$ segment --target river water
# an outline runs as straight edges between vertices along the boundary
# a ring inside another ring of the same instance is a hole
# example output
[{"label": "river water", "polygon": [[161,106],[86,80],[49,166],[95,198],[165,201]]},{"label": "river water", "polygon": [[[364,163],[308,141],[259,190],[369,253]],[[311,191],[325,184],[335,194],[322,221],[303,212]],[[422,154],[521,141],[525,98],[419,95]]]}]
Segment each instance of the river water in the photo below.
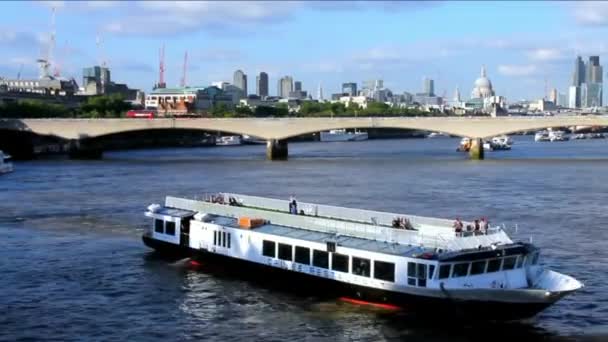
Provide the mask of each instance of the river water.
[{"label": "river water", "polygon": [[[101,161],[77,161],[57,159],[16,162],[14,173],[0,176],[0,340],[115,340],[306,341],[389,340],[428,341],[458,341],[506,338],[533,340],[608,340],[608,139],[534,144],[530,137],[516,136],[513,151],[487,152],[485,161],[471,161],[455,150],[459,139],[419,139],[366,141],[353,143],[291,143],[288,162],[265,161],[265,146],[141,150],[107,153]],[[470,317],[470,324],[419,320],[406,312],[398,314],[332,300],[311,298],[273,289],[229,274],[193,269],[189,262],[161,259],[141,244],[140,235],[148,220],[142,215],[148,203],[161,203],[166,194],[193,197],[203,193],[223,191],[282,198],[295,195],[298,200],[449,218],[459,217],[470,219],[486,215],[492,222],[518,226],[516,238],[532,240],[543,249],[542,263],[582,280],[587,286],[527,322],[504,324],[493,323],[475,324],[479,317]]]}]

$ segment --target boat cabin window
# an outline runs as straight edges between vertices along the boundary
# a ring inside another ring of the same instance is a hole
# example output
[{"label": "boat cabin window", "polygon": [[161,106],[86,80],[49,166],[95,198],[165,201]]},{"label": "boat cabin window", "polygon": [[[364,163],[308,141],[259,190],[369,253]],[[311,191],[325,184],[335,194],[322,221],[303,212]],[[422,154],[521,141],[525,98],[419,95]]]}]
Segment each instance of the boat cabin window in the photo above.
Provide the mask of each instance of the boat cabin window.
[{"label": "boat cabin window", "polygon": [[503,270],[511,270],[515,267],[516,259],[518,257],[514,256],[511,256],[513,257],[506,257],[503,262]]},{"label": "boat cabin window", "polygon": [[158,233],[163,233],[164,231],[164,221],[159,219],[155,219],[154,231]]},{"label": "boat cabin window", "polygon": [[522,255],[518,256],[517,262],[515,267],[517,268],[521,268],[523,264],[524,258],[524,257],[525,256]]},{"label": "boat cabin window", "polygon": [[310,265],[310,249],[305,247],[297,246],[295,248],[295,262],[302,264],[309,265]]},{"label": "boat cabin window", "polygon": [[278,248],[278,258],[282,260],[290,261],[294,260],[292,258],[292,247],[291,245],[279,243]]},{"label": "boat cabin window", "polygon": [[379,261],[374,261],[374,278],[377,279],[387,281],[394,282],[395,276],[395,265],[394,263]]},{"label": "boat cabin window", "polygon": [[449,278],[451,269],[451,264],[444,264],[439,267],[439,279],[444,279]]},{"label": "boat cabin window", "polygon": [[171,221],[166,221],[165,226],[165,234],[170,235],[175,235],[175,222]]},{"label": "boat cabin window", "polygon": [[407,265],[408,281],[408,285],[413,286],[426,287],[427,271],[427,264],[421,263],[408,262]]},{"label": "boat cabin window", "polygon": [[452,277],[463,277],[468,275],[469,263],[458,263],[454,265]]},{"label": "boat cabin window", "polygon": [[272,241],[263,240],[262,252],[263,256],[272,257],[276,257],[276,243]]},{"label": "boat cabin window", "polygon": [[356,275],[367,277],[370,277],[371,272],[370,271],[371,264],[369,259],[360,258],[356,257],[352,257],[352,273]]},{"label": "boat cabin window", "polygon": [[531,265],[536,265],[538,263],[539,257],[539,253],[537,252],[535,252],[532,254]]},{"label": "boat cabin window", "polygon": [[329,268],[329,256],[328,252],[324,251],[317,250],[313,250],[313,266],[323,268]]},{"label": "boat cabin window", "polygon": [[227,243],[226,247],[229,248],[231,248],[231,233],[228,233],[227,236]]},{"label": "boat cabin window", "polygon": [[470,275],[475,275],[482,274],[485,272],[486,264],[486,260],[481,260],[483,261],[478,261],[472,262],[470,271]]},{"label": "boat cabin window", "polygon": [[349,272],[349,257],[346,255],[344,255],[336,253],[332,253],[332,265],[331,269],[336,271],[345,272]]},{"label": "boat cabin window", "polygon": [[487,270],[488,273],[495,272],[499,271],[500,269],[502,259],[492,259],[490,261],[489,259]]},{"label": "boat cabin window", "polygon": [[214,245],[217,245],[217,233],[219,232],[215,231],[212,233],[214,233],[213,242]]}]

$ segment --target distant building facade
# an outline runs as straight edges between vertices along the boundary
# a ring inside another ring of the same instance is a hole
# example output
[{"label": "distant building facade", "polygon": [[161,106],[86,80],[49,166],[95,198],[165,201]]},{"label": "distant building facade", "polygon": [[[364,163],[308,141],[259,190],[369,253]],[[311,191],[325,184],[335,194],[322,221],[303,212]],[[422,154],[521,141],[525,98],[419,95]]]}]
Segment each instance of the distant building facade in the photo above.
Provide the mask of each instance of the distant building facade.
[{"label": "distant building facade", "polygon": [[256,78],[256,94],[262,98],[262,99],[268,96],[269,94],[269,90],[268,92],[269,86],[268,88],[269,84],[268,74],[265,72],[260,72],[260,73]]},{"label": "distant building facade", "polygon": [[353,97],[358,95],[357,88],[357,84],[353,82],[348,82],[350,83],[343,83],[342,86],[342,93],[347,94],[349,94],[346,96],[350,96]]},{"label": "distant building facade", "polygon": [[246,97],[248,93],[247,84],[247,75],[241,70],[236,70],[233,76],[233,85],[237,87],[242,90],[242,98]]},{"label": "distant building facade", "polygon": [[278,80],[277,88],[277,95],[282,98],[288,98],[290,93],[294,90],[293,87],[293,78],[290,76],[284,76]]}]

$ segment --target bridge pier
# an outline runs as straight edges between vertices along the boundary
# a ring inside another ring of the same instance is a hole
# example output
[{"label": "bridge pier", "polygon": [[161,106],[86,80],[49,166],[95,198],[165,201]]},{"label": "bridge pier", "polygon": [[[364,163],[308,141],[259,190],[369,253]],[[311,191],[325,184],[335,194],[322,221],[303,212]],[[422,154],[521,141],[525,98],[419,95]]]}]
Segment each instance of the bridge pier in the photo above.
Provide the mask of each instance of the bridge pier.
[{"label": "bridge pier", "polygon": [[472,160],[482,160],[484,159],[484,155],[483,142],[481,138],[474,138],[472,139],[471,140],[471,145],[469,151],[469,155]]},{"label": "bridge pier", "polygon": [[103,151],[100,147],[86,139],[73,139],[69,141],[68,150],[68,155],[70,159],[102,159],[103,155]]},{"label": "bridge pier", "polygon": [[287,160],[288,156],[288,145],[287,140],[271,139],[267,141],[267,148],[266,155],[268,160]]}]

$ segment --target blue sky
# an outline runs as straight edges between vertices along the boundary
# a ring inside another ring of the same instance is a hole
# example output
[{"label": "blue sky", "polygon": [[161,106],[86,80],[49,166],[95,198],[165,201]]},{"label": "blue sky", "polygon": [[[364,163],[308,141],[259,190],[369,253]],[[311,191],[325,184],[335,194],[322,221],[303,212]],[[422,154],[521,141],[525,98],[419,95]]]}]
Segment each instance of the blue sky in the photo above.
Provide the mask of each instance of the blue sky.
[{"label": "blue sky", "polygon": [[[258,2],[172,2],[52,1],[26,2],[2,2],[0,17],[0,76],[13,78],[23,64],[22,76],[36,76],[34,60],[46,51],[51,24],[51,6],[56,8],[56,46],[54,55],[63,75],[75,77],[80,83],[83,68],[105,60],[112,71],[113,80],[148,91],[158,77],[158,49],[165,44],[166,79],[169,86],[177,85],[181,77],[184,52],[189,54],[188,83],[192,85],[207,85],[214,81],[231,81],[234,70],[241,69],[248,75],[250,92],[255,90],[255,75],[261,71],[269,73],[271,94],[275,93],[277,78],[290,74],[315,96],[318,83],[322,82],[325,95],[339,91],[341,82],[381,79],[395,92],[421,92],[423,77],[434,78],[437,93],[451,98],[457,85],[467,98],[484,63],[496,92],[511,100],[543,97],[545,83],[565,93],[569,84],[575,55],[599,54],[603,64],[608,56],[608,2],[467,2],[445,1],[419,2],[361,1],[345,2],[284,1]],[[98,35],[102,43],[99,50],[96,45]]]}]

